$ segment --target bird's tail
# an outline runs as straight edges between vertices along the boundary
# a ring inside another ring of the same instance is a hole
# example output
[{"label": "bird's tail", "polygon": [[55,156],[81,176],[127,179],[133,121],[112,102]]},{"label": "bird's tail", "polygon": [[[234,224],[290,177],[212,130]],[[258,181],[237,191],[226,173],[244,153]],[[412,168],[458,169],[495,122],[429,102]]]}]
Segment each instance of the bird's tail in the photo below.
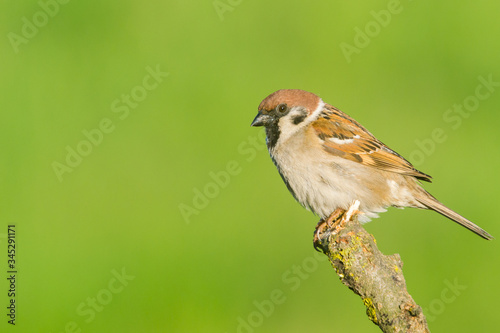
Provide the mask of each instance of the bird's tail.
[{"label": "bird's tail", "polygon": [[440,202],[430,194],[427,192],[424,193],[427,194],[422,196],[416,200],[429,209],[433,210],[450,219],[473,232],[485,239],[490,240],[494,238],[494,237],[484,230],[464,217],[453,211]]}]

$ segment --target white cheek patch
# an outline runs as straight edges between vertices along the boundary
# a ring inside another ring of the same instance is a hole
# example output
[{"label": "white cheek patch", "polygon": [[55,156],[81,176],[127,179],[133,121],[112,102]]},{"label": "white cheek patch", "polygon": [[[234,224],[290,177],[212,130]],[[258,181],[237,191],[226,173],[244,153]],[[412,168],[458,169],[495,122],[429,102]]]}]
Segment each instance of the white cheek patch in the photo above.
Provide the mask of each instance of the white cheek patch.
[{"label": "white cheek patch", "polygon": [[301,124],[297,125],[293,124],[291,120],[291,115],[292,113],[289,114],[280,118],[278,124],[280,131],[280,137],[278,145],[284,142],[288,139],[297,131]]},{"label": "white cheek patch", "polygon": [[318,104],[314,112],[301,121],[296,124],[294,122],[294,117],[300,117],[302,114],[302,110],[294,109],[290,110],[289,114],[285,116],[280,118],[278,125],[280,129],[280,139],[278,145],[282,144],[297,132],[305,127],[318,118],[324,107],[325,103],[320,99]]}]

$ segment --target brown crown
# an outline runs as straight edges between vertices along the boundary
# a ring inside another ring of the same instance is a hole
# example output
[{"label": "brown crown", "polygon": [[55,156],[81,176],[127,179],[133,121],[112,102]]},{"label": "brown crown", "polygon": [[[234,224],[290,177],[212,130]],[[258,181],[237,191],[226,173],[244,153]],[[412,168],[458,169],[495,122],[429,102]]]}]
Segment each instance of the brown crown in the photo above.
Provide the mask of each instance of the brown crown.
[{"label": "brown crown", "polygon": [[296,89],[283,89],[275,92],[271,94],[262,101],[259,106],[259,111],[264,110],[269,111],[275,108],[280,104],[285,103],[289,107],[300,106],[305,107],[310,114],[316,109],[321,99],[316,95],[312,93],[302,90]]}]

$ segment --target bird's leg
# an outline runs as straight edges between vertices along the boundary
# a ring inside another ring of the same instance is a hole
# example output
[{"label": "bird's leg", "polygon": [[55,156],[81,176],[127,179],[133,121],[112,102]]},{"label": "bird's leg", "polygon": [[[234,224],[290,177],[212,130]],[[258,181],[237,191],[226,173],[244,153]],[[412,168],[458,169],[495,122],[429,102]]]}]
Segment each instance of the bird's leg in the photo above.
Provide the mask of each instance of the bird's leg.
[{"label": "bird's leg", "polygon": [[324,220],[326,219],[321,219],[318,223],[315,229],[313,242],[315,250],[319,252],[318,248],[321,248],[321,243],[320,234],[324,233],[327,229],[331,229],[335,224],[338,220],[340,220],[346,211],[344,209],[338,208],[333,212],[332,212],[326,221]]},{"label": "bird's leg", "polygon": [[313,242],[315,249],[319,252],[318,248],[322,247],[321,239],[321,235],[327,231],[331,234],[332,233],[338,233],[341,229],[345,227],[346,223],[352,219],[356,215],[360,213],[359,209],[360,203],[358,200],[355,200],[349,207],[347,211],[341,208],[337,208],[334,212],[331,213],[327,220],[321,219],[318,223],[315,230]]},{"label": "bird's leg", "polygon": [[361,203],[357,200],[355,200],[349,207],[347,211],[336,221],[332,227],[333,227],[335,231],[333,232],[337,233],[343,228],[344,228],[347,222],[351,220],[354,216],[359,214],[362,213],[358,210]]},{"label": "bird's leg", "polygon": [[340,221],[342,220],[342,218],[346,212],[345,210],[341,208],[337,208],[334,212],[332,212],[328,218],[325,223],[327,224],[329,228],[331,228]]}]

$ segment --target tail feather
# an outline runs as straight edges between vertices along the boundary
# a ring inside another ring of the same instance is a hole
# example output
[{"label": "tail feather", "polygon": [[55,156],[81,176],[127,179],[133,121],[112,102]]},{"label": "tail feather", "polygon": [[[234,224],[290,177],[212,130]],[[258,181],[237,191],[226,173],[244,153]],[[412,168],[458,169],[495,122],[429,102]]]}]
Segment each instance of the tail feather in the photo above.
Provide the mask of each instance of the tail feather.
[{"label": "tail feather", "polygon": [[417,200],[422,204],[429,209],[433,210],[450,219],[473,232],[485,239],[490,240],[494,238],[494,237],[484,230],[464,217],[453,211],[440,202],[431,195],[426,192],[427,195],[423,196]]}]

